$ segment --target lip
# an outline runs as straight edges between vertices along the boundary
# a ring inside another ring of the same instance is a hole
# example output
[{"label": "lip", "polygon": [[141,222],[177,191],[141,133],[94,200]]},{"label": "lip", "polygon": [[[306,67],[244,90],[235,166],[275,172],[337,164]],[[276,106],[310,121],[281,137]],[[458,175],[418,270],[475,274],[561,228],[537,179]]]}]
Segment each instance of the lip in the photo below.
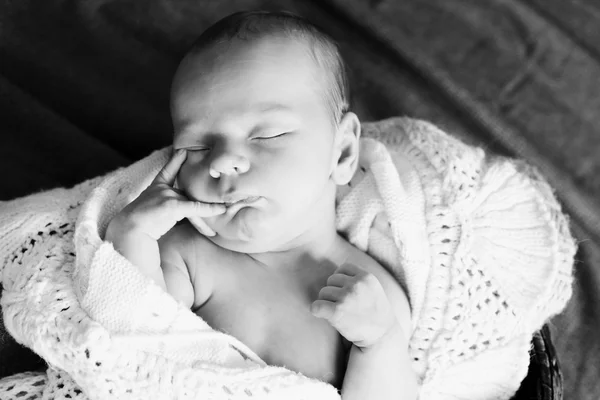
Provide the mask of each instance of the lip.
[{"label": "lip", "polygon": [[218,202],[215,202],[215,204],[223,204],[228,208],[235,205],[245,205],[253,203],[260,199],[260,196],[247,196],[249,197],[239,198],[226,198],[222,201]]}]

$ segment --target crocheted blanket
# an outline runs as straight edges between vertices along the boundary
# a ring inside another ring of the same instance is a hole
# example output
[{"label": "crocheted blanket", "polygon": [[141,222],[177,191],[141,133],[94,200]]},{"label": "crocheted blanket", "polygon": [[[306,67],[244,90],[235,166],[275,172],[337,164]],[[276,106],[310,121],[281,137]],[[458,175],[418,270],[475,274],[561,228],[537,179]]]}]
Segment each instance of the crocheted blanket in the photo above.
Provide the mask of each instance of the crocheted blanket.
[{"label": "crocheted blanket", "polygon": [[[509,399],[527,373],[529,344],[533,333],[564,307],[571,294],[572,268],[575,247],[566,219],[546,182],[527,164],[485,154],[482,150],[468,146],[427,123],[410,119],[396,118],[363,125],[359,169],[348,186],[340,188],[337,198],[337,228],[355,246],[368,253],[388,269],[408,292],[412,313],[411,357],[420,380],[421,399]],[[280,367],[267,366],[249,348],[231,336],[216,331],[142,275],[102,237],[110,219],[145,188],[169,157],[165,148],[132,165],[68,189],[56,189],[0,204],[0,271],[4,288],[1,303],[7,328],[16,339],[42,356],[49,365],[47,371],[15,375],[0,381],[1,399],[69,399],[199,398],[340,399],[335,388]]]}]

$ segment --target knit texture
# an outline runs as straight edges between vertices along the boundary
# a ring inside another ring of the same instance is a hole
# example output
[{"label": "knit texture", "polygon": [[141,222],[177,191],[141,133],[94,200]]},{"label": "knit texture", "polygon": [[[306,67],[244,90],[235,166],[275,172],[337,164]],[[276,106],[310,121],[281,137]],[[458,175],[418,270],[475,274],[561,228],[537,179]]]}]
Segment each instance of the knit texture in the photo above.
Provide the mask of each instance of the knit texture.
[{"label": "knit texture", "polygon": [[[521,162],[485,155],[483,151],[466,145],[426,122],[395,118],[363,125],[359,168],[349,185],[339,189],[336,204],[338,230],[354,245],[372,256],[388,269],[408,293],[412,312],[412,332],[409,350],[421,384],[420,399],[510,399],[527,373],[531,336],[552,316],[561,311],[571,295],[572,269],[575,246],[567,221],[549,186],[534,169]],[[0,271],[4,288],[1,304],[7,329],[17,340],[42,356],[50,364],[47,372],[20,374],[0,380],[0,399],[22,399],[194,398],[211,399],[340,399],[335,388],[280,367],[267,366],[249,348],[231,336],[216,331],[154,284],[102,239],[109,220],[148,185],[170,155],[165,148],[128,167],[67,189],[56,189],[0,204]]]}]

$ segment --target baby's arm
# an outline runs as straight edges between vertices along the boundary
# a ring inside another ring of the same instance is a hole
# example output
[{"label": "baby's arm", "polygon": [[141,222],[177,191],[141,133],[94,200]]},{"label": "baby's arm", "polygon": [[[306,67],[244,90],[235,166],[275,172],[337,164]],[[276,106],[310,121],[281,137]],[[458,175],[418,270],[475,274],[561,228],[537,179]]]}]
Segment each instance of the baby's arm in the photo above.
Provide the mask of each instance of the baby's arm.
[{"label": "baby's arm", "polygon": [[326,319],[348,340],[353,343],[342,388],[342,400],[373,398],[384,400],[389,399],[416,399],[418,390],[417,378],[412,368],[408,348],[408,343],[410,328],[410,310],[407,297],[387,271],[370,268],[373,274],[352,264],[344,264],[328,279],[327,284],[319,294],[319,299],[313,303],[312,311],[315,315]]},{"label": "baby's arm", "polygon": [[[203,294],[199,296],[194,293],[194,287],[186,264],[182,256],[181,251],[192,238],[185,236],[185,226],[176,226],[157,241],[146,235],[131,231],[118,232],[115,228],[108,229],[105,239],[112,242],[118,252],[139,268],[141,272],[152,280],[179,302],[183,303],[185,307],[190,308],[198,301],[198,297],[209,297]],[[202,288],[210,286],[203,282]],[[207,291],[203,289],[202,293]]]},{"label": "baby's arm", "polygon": [[192,307],[194,299],[193,287],[185,264],[181,256],[172,244],[172,239],[163,237],[159,240],[162,244],[147,235],[133,231],[117,230],[118,225],[114,224],[106,231],[105,240],[112,242],[116,250],[133,264],[137,266],[142,273],[151,279],[164,290],[187,307]]},{"label": "baby's arm", "polygon": [[116,251],[126,258],[134,265],[138,267],[142,273],[151,279],[166,291],[165,281],[161,267],[161,263],[158,242],[146,234],[123,228],[113,220],[109,225],[104,239],[112,243]]},{"label": "baby's arm", "polygon": [[397,325],[375,344],[369,347],[363,348],[353,345],[351,350],[341,392],[343,400],[364,399],[407,399],[414,400],[417,396],[417,386],[415,374],[412,368],[408,352],[407,341],[404,334]]},{"label": "baby's arm", "polygon": [[179,302],[183,303],[186,308],[191,308],[194,303],[194,289],[187,266],[178,248],[184,243],[187,238],[181,238],[181,228],[177,226],[164,236],[158,241],[160,254],[162,271],[164,279],[166,291]]},{"label": "baby's arm", "polygon": [[160,252],[161,264],[167,291],[172,296],[188,308],[195,310],[203,305],[211,297],[213,278],[210,267],[210,260],[214,259],[216,245],[202,235],[189,223],[185,222],[177,225],[166,234],[158,241]]},{"label": "baby's arm", "polygon": [[193,301],[193,288],[184,262],[174,249],[162,253],[157,241],[174,227],[177,222],[185,218],[200,218],[220,214],[226,211],[225,206],[188,200],[182,193],[172,189],[178,172],[186,157],[186,151],[177,151],[157,175],[152,183],[133,201],[122,210],[110,221],[105,236],[105,240],[112,242],[115,249],[163,289],[190,307]]}]

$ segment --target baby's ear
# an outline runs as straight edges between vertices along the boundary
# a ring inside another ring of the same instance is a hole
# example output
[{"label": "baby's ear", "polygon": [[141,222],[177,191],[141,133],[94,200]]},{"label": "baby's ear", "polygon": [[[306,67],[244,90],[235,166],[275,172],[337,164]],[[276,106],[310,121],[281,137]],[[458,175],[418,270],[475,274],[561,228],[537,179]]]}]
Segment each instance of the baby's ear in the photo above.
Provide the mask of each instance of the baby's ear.
[{"label": "baby's ear", "polygon": [[332,179],[336,185],[345,185],[351,180],[357,167],[359,159],[359,145],[361,130],[360,122],[356,114],[352,112],[346,112],[342,118],[336,131],[336,136],[334,146],[331,174]]}]

